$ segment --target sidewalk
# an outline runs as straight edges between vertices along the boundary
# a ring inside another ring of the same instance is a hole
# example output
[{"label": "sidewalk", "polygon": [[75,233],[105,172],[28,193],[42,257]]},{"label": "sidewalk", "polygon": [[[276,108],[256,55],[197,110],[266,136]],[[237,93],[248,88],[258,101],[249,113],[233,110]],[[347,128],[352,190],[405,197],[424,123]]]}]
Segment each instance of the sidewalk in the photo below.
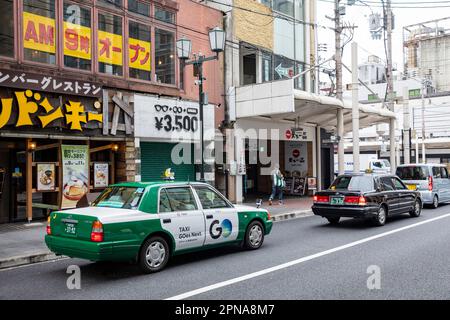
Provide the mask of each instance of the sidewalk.
[{"label": "sidewalk", "polygon": [[[16,266],[62,258],[55,255],[48,250],[43,239],[46,233],[46,222],[36,222],[34,223],[17,223],[0,225],[0,269]],[[278,201],[274,201],[274,203],[271,207],[266,200],[261,208],[267,209],[271,215],[274,221],[278,221],[288,219],[311,215],[312,198],[289,198],[285,200],[283,205],[278,205]],[[243,204],[256,207],[256,201]]]},{"label": "sidewalk", "polygon": [[[278,221],[288,219],[304,216],[312,215],[311,208],[313,201],[312,197],[288,197],[284,199],[282,206],[278,204],[278,200],[274,200],[272,206],[270,206],[267,199],[263,199],[263,202],[261,208],[268,210],[272,217],[274,221]],[[256,200],[251,202],[245,202],[244,205],[256,207]]]}]

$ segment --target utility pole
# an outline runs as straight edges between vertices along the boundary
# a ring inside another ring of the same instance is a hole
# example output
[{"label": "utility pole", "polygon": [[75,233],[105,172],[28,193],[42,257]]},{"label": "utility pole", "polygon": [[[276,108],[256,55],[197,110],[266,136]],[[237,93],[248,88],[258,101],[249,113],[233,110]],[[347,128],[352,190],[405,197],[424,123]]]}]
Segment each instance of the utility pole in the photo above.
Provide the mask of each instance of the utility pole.
[{"label": "utility pole", "polygon": [[[335,0],[335,47],[336,81],[336,98],[343,102],[342,75],[342,59],[341,36],[342,30],[340,18],[340,0]],[[343,174],[345,170],[344,163],[344,142],[343,138],[344,134],[344,119],[343,108],[339,108],[337,112],[337,133],[339,138],[338,145],[338,168],[339,174]]]},{"label": "utility pole", "polygon": [[[392,19],[391,0],[387,0],[385,16],[387,37],[387,71],[388,109],[393,112],[395,112],[394,107],[394,96],[392,58]],[[390,135],[390,154],[391,172],[395,174],[396,168],[396,139],[395,134],[396,130],[395,126],[396,126],[395,118],[391,118],[389,127]]]},{"label": "utility pole", "polygon": [[409,98],[409,88],[405,86],[403,89],[403,143],[402,141],[403,146],[403,150],[404,164],[409,164],[411,163],[411,159],[410,154],[411,156],[410,143],[410,121]]},{"label": "utility pole", "polygon": [[422,140],[422,163],[425,164],[426,162],[426,156],[425,137],[425,92],[427,88],[427,83],[426,79],[423,79],[422,82],[422,92],[421,96],[422,102],[421,112],[422,122]]},{"label": "utility pole", "polygon": [[351,47],[352,53],[352,123],[353,151],[353,161],[354,173],[360,173],[360,160],[359,127],[359,92],[358,69],[358,46],[356,42],[353,42]]}]

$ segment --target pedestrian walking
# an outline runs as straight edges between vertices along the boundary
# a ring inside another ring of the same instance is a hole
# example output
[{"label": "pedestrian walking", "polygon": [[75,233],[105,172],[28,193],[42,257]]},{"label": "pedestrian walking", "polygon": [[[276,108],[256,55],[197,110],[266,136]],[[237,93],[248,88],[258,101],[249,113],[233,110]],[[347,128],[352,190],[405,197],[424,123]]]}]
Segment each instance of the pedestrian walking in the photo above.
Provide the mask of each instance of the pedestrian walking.
[{"label": "pedestrian walking", "polygon": [[279,168],[279,165],[277,164],[271,174],[272,192],[269,199],[269,205],[273,205],[272,204],[273,199],[277,196],[278,193],[279,205],[283,205],[283,189],[285,186],[285,182],[284,177],[281,172]]}]

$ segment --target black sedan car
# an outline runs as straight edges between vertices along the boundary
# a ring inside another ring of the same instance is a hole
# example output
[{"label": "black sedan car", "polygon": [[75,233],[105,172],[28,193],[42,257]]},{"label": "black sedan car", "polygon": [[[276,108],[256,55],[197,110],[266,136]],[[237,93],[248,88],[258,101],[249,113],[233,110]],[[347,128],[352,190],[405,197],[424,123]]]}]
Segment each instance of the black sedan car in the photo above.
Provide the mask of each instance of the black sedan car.
[{"label": "black sedan car", "polygon": [[349,175],[341,175],[336,178],[328,190],[317,192],[314,196],[314,203],[312,207],[314,214],[326,218],[331,224],[335,224],[339,223],[341,217],[359,218],[371,220],[375,225],[380,226],[385,224],[387,217],[399,214],[409,213],[411,217],[419,217],[422,209],[422,202],[419,191],[410,191],[397,176],[393,175],[357,174],[351,174]]}]

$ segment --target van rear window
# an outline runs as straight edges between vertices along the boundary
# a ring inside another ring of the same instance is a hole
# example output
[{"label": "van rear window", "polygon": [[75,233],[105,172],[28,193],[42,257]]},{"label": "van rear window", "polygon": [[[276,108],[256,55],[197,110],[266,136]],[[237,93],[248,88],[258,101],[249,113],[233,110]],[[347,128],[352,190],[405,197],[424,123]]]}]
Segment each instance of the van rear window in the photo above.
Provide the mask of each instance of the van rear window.
[{"label": "van rear window", "polygon": [[423,166],[410,166],[406,167],[401,167],[397,168],[396,173],[398,177],[403,180],[426,180],[427,178],[427,168]]}]

